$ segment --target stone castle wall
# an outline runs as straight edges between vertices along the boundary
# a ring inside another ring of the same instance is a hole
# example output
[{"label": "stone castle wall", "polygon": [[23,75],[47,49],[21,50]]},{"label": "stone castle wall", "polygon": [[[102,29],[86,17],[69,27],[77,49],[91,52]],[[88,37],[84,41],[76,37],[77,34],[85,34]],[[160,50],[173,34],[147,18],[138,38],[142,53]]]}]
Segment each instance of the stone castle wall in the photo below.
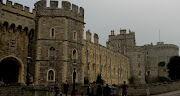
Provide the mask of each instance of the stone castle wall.
[{"label": "stone castle wall", "polygon": [[103,80],[105,80],[105,83],[110,84],[122,84],[124,80],[125,81],[128,82],[128,80],[130,77],[130,65],[129,59],[125,56],[117,52],[112,51],[112,49],[109,49],[103,46],[98,43],[98,39],[99,39],[97,34],[94,34],[94,43],[92,43],[91,38],[91,34],[89,30],[86,33],[86,39],[83,44],[84,44],[83,50],[83,54],[84,72],[86,78],[88,76],[89,81],[91,82],[96,81],[97,77],[97,75],[101,74]]},{"label": "stone castle wall", "polygon": [[[170,58],[174,56],[178,56],[179,50],[178,46],[171,44],[165,44],[162,42],[157,42],[157,44],[155,45],[151,44],[142,46],[145,52],[145,58],[146,74],[148,78],[152,78],[151,79],[147,81],[154,81],[157,77],[158,76],[163,76],[168,77],[168,71],[167,67],[166,67],[169,62]],[[165,62],[165,67],[161,67],[157,65],[161,62]],[[149,75],[147,74],[148,70],[150,72]]]},{"label": "stone castle wall", "polygon": [[127,51],[127,57],[131,58],[130,59],[131,67],[130,66],[131,71],[131,75],[133,79],[134,77],[134,82],[131,83],[141,84],[145,84],[146,83],[145,80],[145,64],[144,57],[145,59],[144,55],[144,51],[143,48],[137,46],[132,48],[130,47],[126,49]]},{"label": "stone castle wall", "polygon": [[26,79],[25,80],[25,75],[27,67],[27,62],[26,58],[28,55],[28,45],[30,42],[29,36],[32,40],[33,38],[33,37],[35,29],[35,17],[36,13],[34,10],[31,14],[29,11],[29,7],[24,7],[20,4],[16,3],[13,5],[12,6],[12,2],[7,0],[6,4],[3,4],[1,0],[0,5],[0,55],[0,61],[7,58],[13,58],[17,60],[20,64],[19,65],[19,69],[20,67],[18,82],[21,83],[25,83]]},{"label": "stone castle wall", "polygon": [[[141,46],[136,46],[135,39],[135,33],[130,31],[127,34],[125,29],[121,29],[120,32],[120,34],[115,35],[113,30],[111,31],[111,35],[109,35],[109,39],[107,43],[108,46],[113,46],[113,50],[117,52],[119,52],[130,58],[131,66],[131,76],[134,77],[135,77],[135,83],[145,83],[145,77],[147,82],[152,81],[152,82],[156,81],[158,75],[159,76],[163,76],[168,77],[168,71],[167,67],[166,67],[171,57],[176,56],[178,56],[178,52],[179,50],[178,46],[171,44],[165,44],[162,42],[158,42],[157,45],[152,45],[152,44]],[[164,62],[166,63],[165,67],[162,68],[158,66],[159,62]]]}]

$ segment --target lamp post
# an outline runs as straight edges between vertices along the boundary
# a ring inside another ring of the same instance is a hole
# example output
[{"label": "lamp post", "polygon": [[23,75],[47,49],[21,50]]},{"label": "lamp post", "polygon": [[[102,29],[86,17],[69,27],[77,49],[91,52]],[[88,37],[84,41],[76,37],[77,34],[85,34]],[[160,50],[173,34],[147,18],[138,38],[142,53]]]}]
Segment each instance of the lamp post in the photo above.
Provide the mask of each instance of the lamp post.
[{"label": "lamp post", "polygon": [[73,78],[73,86],[72,95],[75,96],[75,86],[76,74],[75,69],[74,67]]},{"label": "lamp post", "polygon": [[31,57],[28,56],[27,59],[27,70],[26,81],[26,85],[29,86],[30,82],[30,67]]}]

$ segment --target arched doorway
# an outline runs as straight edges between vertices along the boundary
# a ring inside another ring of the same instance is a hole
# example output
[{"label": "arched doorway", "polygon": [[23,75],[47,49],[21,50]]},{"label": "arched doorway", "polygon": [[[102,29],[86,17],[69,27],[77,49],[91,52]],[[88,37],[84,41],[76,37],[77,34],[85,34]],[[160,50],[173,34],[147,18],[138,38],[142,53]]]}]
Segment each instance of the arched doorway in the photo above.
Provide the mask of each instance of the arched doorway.
[{"label": "arched doorway", "polygon": [[6,84],[15,83],[21,83],[22,81],[22,67],[20,61],[13,57],[7,57],[0,61],[0,81],[2,81]]}]

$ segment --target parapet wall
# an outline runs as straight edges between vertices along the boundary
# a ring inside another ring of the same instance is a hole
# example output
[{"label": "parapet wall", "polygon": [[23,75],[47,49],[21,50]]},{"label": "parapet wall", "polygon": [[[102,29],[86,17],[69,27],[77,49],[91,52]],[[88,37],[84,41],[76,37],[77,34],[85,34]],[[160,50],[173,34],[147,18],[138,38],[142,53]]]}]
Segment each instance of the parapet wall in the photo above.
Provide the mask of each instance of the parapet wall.
[{"label": "parapet wall", "polygon": [[44,16],[59,17],[66,17],[79,21],[84,23],[84,9],[81,7],[76,6],[78,5],[71,4],[71,3],[66,1],[62,1],[62,7],[60,8],[58,8],[58,1],[51,1],[50,3],[50,7],[47,7],[46,4],[47,2],[43,0],[40,1],[35,4],[35,7],[37,11],[37,16]]},{"label": "parapet wall", "polygon": [[1,0],[0,2],[4,5],[2,5],[2,10],[4,11],[8,11],[8,12],[16,14],[30,18],[35,18],[36,14],[36,12],[34,9],[31,13],[30,10],[30,8],[26,6],[21,5],[21,4],[16,3],[15,2],[13,6],[12,1],[7,0],[6,3],[7,4],[3,4]]}]

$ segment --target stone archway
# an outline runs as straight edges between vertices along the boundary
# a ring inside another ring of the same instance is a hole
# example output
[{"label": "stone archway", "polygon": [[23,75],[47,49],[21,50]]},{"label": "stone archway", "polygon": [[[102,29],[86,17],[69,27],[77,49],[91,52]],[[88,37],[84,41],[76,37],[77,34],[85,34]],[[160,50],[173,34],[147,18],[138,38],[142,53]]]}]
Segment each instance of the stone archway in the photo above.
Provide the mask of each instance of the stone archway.
[{"label": "stone archway", "polygon": [[23,76],[24,68],[23,64],[18,58],[14,57],[7,57],[3,58],[0,62],[0,80],[4,82],[5,84],[16,83],[24,83]]}]

